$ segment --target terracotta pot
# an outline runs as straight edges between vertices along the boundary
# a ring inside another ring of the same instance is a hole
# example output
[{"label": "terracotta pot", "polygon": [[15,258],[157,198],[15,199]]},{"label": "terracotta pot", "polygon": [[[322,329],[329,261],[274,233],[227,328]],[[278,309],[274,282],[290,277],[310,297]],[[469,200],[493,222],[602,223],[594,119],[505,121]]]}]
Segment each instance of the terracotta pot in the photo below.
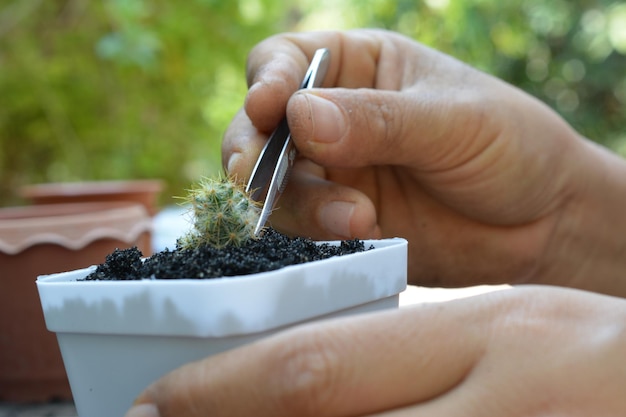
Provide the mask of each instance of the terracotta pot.
[{"label": "terracotta pot", "polygon": [[29,402],[72,398],[55,334],[47,332],[35,282],[36,277],[44,273],[67,271],[91,264],[101,263],[107,254],[116,248],[138,246],[146,255],[151,252],[150,232],[151,218],[142,205],[134,203],[81,203],[16,207],[0,209],[0,401]]},{"label": "terracotta pot", "polygon": [[163,183],[159,180],[122,180],[120,181],[94,181],[67,183],[52,183],[31,185],[23,187],[20,191],[21,196],[35,204],[47,204],[116,201],[130,201],[142,204],[152,216],[157,212],[157,198],[163,187]]}]

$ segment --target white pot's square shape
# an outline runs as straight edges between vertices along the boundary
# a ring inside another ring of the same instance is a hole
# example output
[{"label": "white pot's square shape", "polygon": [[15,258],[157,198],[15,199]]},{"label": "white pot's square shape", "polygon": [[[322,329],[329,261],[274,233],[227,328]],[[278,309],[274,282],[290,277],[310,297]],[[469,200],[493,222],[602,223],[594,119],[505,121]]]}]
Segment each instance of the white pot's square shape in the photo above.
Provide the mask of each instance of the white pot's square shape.
[{"label": "white pot's square shape", "polygon": [[47,328],[56,333],[78,412],[81,417],[107,417],[124,414],[134,399],[146,386],[166,373],[186,363],[248,343],[293,325],[331,317],[397,307],[399,294],[407,287],[407,242],[403,239],[364,240],[366,251],[293,266],[253,275],[208,279],[139,280],[135,281],[81,281],[96,267],[38,277],[37,284]]}]

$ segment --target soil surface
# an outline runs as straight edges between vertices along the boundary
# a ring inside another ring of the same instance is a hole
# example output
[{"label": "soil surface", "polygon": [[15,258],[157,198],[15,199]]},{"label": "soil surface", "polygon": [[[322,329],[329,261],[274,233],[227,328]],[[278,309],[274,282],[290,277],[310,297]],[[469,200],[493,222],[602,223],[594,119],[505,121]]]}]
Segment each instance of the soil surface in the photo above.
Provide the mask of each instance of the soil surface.
[{"label": "soil surface", "polygon": [[302,238],[290,238],[272,229],[267,229],[258,240],[252,240],[240,247],[229,247],[218,249],[208,246],[204,246],[192,249],[177,249],[159,252],[142,261],[142,254],[136,247],[128,249],[116,250],[107,256],[105,262],[97,267],[85,280],[123,280],[191,278],[200,279],[245,275],[279,269],[285,266],[304,263],[352,253],[365,251],[364,243],[359,240],[342,241],[340,245],[318,244],[311,240]]}]

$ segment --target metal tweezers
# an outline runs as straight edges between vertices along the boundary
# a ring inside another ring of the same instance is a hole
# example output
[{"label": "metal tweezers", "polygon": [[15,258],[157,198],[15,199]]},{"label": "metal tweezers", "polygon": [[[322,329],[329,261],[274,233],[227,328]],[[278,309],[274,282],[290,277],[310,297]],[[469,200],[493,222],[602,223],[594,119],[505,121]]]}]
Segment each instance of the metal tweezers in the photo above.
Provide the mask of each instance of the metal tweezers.
[{"label": "metal tweezers", "polygon": [[[260,154],[247,185],[246,190],[253,200],[263,204],[261,214],[255,229],[255,236],[261,232],[285,187],[295,160],[297,152],[292,140],[286,117],[285,116],[269,138]],[[323,48],[317,50],[314,55],[299,89],[317,88],[321,85],[328,69],[330,54],[329,49]]]}]

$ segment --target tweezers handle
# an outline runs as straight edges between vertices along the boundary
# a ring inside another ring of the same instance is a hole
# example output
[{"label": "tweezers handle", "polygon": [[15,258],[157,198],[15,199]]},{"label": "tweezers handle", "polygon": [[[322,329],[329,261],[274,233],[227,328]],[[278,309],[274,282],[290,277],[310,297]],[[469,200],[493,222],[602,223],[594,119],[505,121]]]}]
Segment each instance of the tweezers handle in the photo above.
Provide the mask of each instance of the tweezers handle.
[{"label": "tweezers handle", "polygon": [[[277,200],[284,190],[288,180],[289,174],[297,156],[297,151],[292,141],[286,117],[284,117],[269,138],[260,154],[246,188],[247,192],[251,193],[251,198],[256,201],[264,202],[260,218],[255,229],[257,235],[264,226]],[[301,84],[300,89],[315,88],[321,85],[329,64],[329,49],[323,48],[317,50]]]},{"label": "tweezers handle", "polygon": [[290,132],[286,117],[283,118],[266,143],[254,168],[253,173],[246,187],[246,191],[250,193],[252,199],[260,202],[266,199],[271,183],[267,180],[274,176],[274,171],[277,170],[277,164],[280,159],[285,143],[290,142]]}]

